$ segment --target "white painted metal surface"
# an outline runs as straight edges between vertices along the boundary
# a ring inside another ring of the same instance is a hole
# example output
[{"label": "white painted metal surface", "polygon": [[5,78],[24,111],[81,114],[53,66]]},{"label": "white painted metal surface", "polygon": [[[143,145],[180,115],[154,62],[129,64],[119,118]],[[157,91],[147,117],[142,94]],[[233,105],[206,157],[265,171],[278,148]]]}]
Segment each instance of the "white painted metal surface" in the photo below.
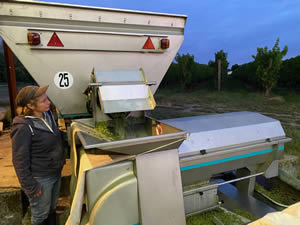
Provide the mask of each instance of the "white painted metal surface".
[{"label": "white painted metal surface", "polygon": [[184,205],[180,172],[179,165],[179,161],[177,149],[172,150],[139,155],[136,157],[136,161],[138,184],[141,219],[143,225],[153,225],[157,224],[172,225],[185,225]]},{"label": "white painted metal surface", "polygon": [[147,82],[143,70],[137,71],[110,71],[96,72],[95,76],[96,82],[101,84],[98,89],[99,93],[99,98],[101,105],[102,111],[105,113],[130,112],[135,111],[151,110],[155,108],[156,104],[149,86],[148,87]]},{"label": "white painted metal surface", "polygon": [[[48,95],[63,115],[70,114],[79,114],[86,113],[85,103],[87,98],[83,93],[90,81],[90,75],[92,71],[126,70],[138,70],[142,68],[148,81],[156,81],[156,85],[150,86],[153,95],[184,40],[184,28],[187,16],[124,10],[119,10],[51,3],[24,1],[0,1],[0,35],[39,85],[49,84]],[[73,78],[73,83],[71,87],[65,87],[61,88],[55,85],[55,75],[60,72],[71,74]],[[33,47],[27,44],[27,32],[35,32],[41,35],[41,44]],[[53,47],[47,45],[55,32],[63,44],[63,47]],[[169,38],[171,48],[164,50],[160,48],[160,42],[161,38]],[[152,41],[155,49],[142,49],[149,36]]]},{"label": "white painted metal surface", "polygon": [[255,143],[264,142],[268,140],[279,139],[285,138],[285,133],[279,121],[255,112],[235,112],[233,113],[228,113],[212,115],[189,117],[164,120],[162,122],[187,132],[190,133],[188,139],[183,142],[179,149],[179,153],[183,154],[195,152],[202,150],[206,150],[208,152],[214,151],[217,149],[221,150],[227,147],[241,145],[250,145]]}]

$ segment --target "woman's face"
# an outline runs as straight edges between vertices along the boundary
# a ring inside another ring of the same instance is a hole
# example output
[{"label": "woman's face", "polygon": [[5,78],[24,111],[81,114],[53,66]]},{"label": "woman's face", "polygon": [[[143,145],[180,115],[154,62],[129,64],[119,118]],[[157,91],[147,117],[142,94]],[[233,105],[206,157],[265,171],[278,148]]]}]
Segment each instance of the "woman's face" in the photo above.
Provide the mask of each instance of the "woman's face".
[{"label": "woman's face", "polygon": [[44,94],[38,97],[35,105],[31,104],[30,103],[30,108],[34,111],[38,113],[41,113],[49,111],[51,102],[49,101],[48,97],[44,92]]}]

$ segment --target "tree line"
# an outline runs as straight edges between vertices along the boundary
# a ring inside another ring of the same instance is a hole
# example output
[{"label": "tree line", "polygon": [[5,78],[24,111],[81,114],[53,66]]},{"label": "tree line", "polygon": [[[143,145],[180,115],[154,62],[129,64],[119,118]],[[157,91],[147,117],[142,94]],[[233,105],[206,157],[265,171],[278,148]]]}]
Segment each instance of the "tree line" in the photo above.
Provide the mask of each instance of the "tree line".
[{"label": "tree line", "polygon": [[[300,87],[300,56],[282,61],[282,58],[288,53],[288,47],[284,46],[283,50],[280,50],[279,45],[279,39],[277,39],[272,49],[268,49],[268,47],[261,48],[257,48],[257,54],[252,56],[254,60],[251,62],[241,65],[233,65],[229,71],[227,59],[228,54],[222,50],[216,52],[214,60],[210,60],[207,65],[205,64],[200,64],[194,61],[194,56],[189,54],[177,54],[174,61],[170,67],[162,83],[162,87],[168,87],[177,86],[184,90],[188,90],[205,85],[209,85],[214,88],[217,88],[218,79],[220,79],[222,89],[226,88],[226,84],[232,81],[233,79],[238,80],[247,85],[251,85],[255,89],[263,91],[266,96],[270,94],[271,90],[276,87],[291,89],[291,88],[296,89]],[[228,71],[232,72],[228,76]],[[218,78],[218,73],[220,77]]]}]

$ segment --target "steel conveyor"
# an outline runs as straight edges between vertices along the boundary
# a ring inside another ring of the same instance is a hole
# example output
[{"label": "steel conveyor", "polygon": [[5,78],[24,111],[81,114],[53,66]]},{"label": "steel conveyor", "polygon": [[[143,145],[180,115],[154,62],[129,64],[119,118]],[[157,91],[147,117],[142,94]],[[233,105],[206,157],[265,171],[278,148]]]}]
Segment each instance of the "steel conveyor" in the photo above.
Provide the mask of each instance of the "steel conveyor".
[{"label": "steel conveyor", "polygon": [[[286,137],[283,129],[279,121],[254,112],[236,112],[220,114],[171,119],[160,121],[164,123],[190,133],[188,137],[179,148],[180,166],[183,186],[190,187],[195,187],[192,191],[188,189],[184,192],[185,198],[185,206],[193,204],[202,200],[203,204],[188,209],[185,214],[192,214],[217,205],[219,201],[216,199],[217,189],[221,184],[210,183],[209,180],[215,175],[225,172],[235,170],[238,178],[235,180],[240,191],[252,194],[254,189],[256,175],[263,175],[268,178],[274,177],[278,175],[278,161],[283,154],[284,147],[284,143],[291,139]],[[207,185],[201,186],[202,181],[208,181]]]},{"label": "steel conveyor", "polygon": [[[180,118],[164,120],[162,122],[182,130],[188,132],[189,136],[179,148],[180,163],[184,184],[190,184],[196,181],[208,179],[214,174],[234,169],[250,166],[258,165],[265,162],[267,157],[273,157],[274,160],[279,158],[283,152],[284,148],[284,143],[290,140],[285,135],[279,121],[254,112],[236,112],[230,113],[212,115]],[[204,174],[201,170],[205,170]]]}]

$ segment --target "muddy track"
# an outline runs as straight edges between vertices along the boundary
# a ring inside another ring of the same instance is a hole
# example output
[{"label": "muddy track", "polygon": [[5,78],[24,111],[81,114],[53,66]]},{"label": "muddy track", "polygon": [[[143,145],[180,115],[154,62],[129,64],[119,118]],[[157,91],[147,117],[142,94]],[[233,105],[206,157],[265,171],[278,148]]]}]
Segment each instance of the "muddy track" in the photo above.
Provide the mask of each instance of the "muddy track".
[{"label": "muddy track", "polygon": [[[157,105],[157,109],[164,109],[175,110],[179,112],[193,113],[201,115],[209,114],[222,113],[230,112],[245,111],[245,109],[229,107],[223,104],[213,105],[213,107],[209,104],[173,104],[170,103],[166,104],[159,104]],[[287,112],[267,112],[262,110],[256,109],[252,109],[248,110],[247,108],[247,111],[259,112],[260,113],[278,120],[284,125],[292,126],[300,128],[300,113],[298,112],[289,113]]]}]

